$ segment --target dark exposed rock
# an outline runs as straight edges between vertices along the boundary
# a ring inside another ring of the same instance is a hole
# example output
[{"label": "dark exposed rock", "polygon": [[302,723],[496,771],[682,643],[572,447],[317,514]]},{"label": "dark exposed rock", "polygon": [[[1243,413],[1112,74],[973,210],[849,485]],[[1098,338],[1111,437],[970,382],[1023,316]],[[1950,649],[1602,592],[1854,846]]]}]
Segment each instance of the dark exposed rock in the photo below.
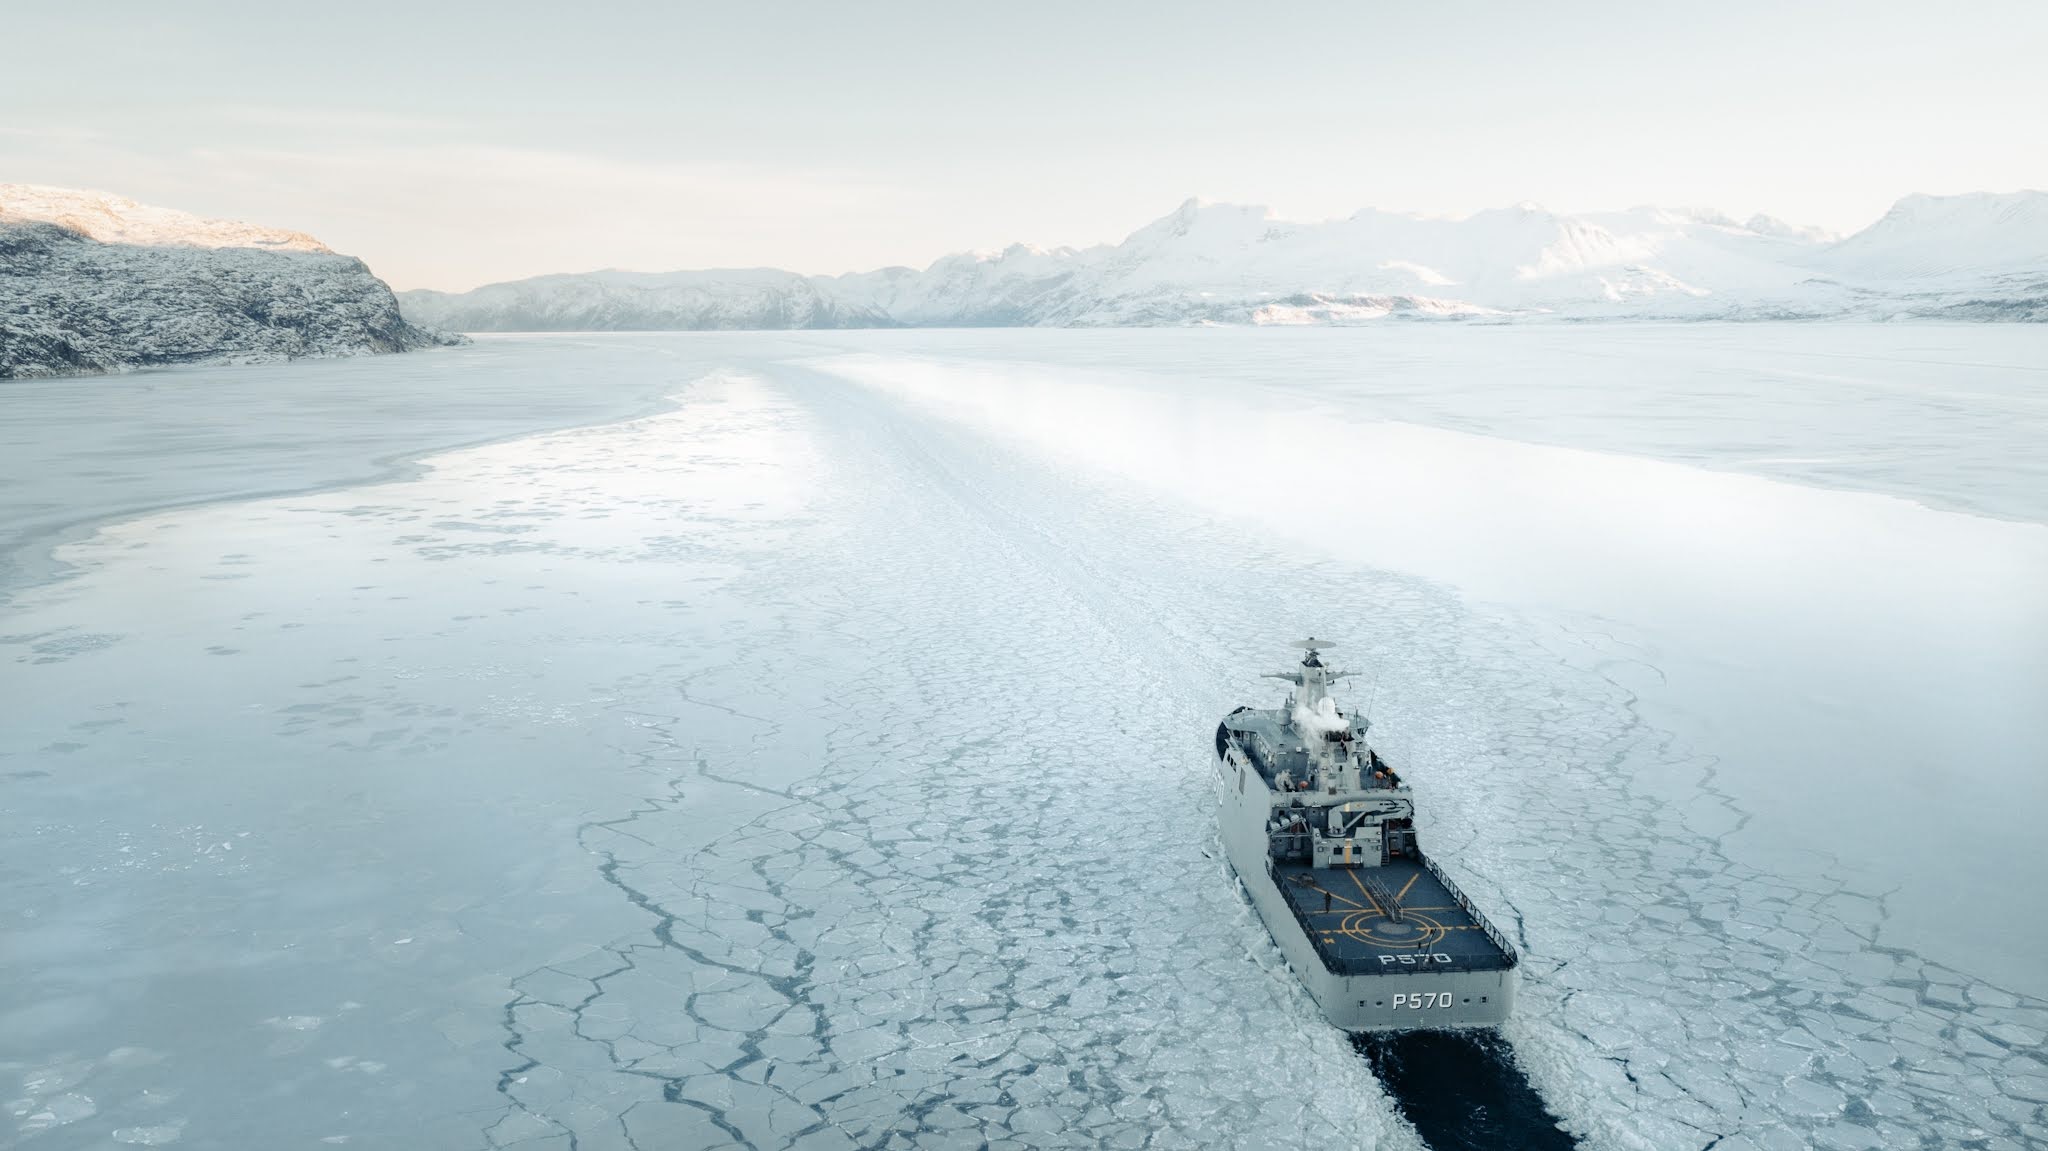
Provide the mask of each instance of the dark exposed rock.
[{"label": "dark exposed rock", "polygon": [[147,366],[216,361],[257,361],[401,351],[461,341],[405,321],[390,289],[358,259],[325,251],[101,242],[75,227],[0,213],[0,378],[85,374]]}]

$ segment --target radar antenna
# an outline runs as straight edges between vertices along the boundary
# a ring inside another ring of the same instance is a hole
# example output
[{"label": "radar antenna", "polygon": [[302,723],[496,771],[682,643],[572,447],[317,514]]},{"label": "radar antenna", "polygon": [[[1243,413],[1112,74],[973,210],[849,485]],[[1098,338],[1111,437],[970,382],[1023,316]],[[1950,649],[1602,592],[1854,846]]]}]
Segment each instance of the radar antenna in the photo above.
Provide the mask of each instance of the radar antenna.
[{"label": "radar antenna", "polygon": [[1305,653],[1301,661],[1295,668],[1286,671],[1263,673],[1262,678],[1275,678],[1294,684],[1301,690],[1290,697],[1289,708],[1303,707],[1313,714],[1324,706],[1329,686],[1337,681],[1357,674],[1347,670],[1334,670],[1326,666],[1317,656],[1320,649],[1337,646],[1334,642],[1312,637],[1289,644]]}]

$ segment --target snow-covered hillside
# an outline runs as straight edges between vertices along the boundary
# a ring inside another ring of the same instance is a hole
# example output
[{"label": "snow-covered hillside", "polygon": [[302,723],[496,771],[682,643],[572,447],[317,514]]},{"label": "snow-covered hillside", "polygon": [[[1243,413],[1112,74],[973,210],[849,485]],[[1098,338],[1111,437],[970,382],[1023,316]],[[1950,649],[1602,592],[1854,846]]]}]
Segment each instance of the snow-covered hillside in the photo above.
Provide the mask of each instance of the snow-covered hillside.
[{"label": "snow-covered hillside", "polygon": [[403,319],[392,292],[360,260],[335,253],[306,234],[200,217],[100,193],[26,185],[0,185],[0,378],[108,372],[128,367],[222,360],[268,360],[409,350],[449,340]]},{"label": "snow-covered hillside", "polygon": [[652,274],[610,271],[579,275],[553,275],[489,286],[459,295],[417,290],[402,295],[407,318],[431,326],[464,330],[519,331],[863,328],[893,325],[888,315],[868,304],[829,293],[813,280],[793,273],[767,269]]},{"label": "snow-covered hillside", "polygon": [[407,292],[400,303],[415,320],[459,330],[557,330],[573,328],[1123,325],[1349,323],[1389,317],[1512,319],[1726,319],[1875,318],[2048,319],[2048,193],[1906,198],[1876,225],[1846,239],[1760,215],[1743,222],[1707,211],[1646,208],[1573,217],[1528,204],[1450,220],[1366,209],[1345,219],[1308,223],[1280,220],[1263,208],[1191,201],[1115,245],[1047,250],[1018,244],[998,252],[949,255],[922,271],[899,267],[829,278],[763,271],[639,275],[619,272],[548,276],[461,293]]},{"label": "snow-covered hillside", "polygon": [[2048,193],[2027,192],[2003,195],[1986,194],[1940,197],[1915,195],[1903,198],[1878,223],[1822,253],[1821,263],[1844,272],[1879,279],[1915,279],[1963,274],[2015,272],[2041,275],[2048,270]]}]

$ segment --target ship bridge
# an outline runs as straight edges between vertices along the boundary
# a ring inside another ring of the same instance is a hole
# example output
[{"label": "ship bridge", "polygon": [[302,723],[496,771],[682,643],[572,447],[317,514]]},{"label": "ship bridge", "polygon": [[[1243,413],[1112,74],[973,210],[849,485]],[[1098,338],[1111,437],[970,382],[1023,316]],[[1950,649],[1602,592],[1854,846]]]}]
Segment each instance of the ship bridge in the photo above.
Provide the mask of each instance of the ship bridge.
[{"label": "ship bridge", "polygon": [[1335,713],[1347,726],[1341,733],[1317,732],[1326,748],[1327,757],[1351,768],[1351,779],[1340,781],[1333,774],[1320,789],[1315,786],[1317,758],[1311,742],[1296,731],[1286,711],[1241,708],[1224,719],[1215,736],[1219,757],[1234,743],[1272,791],[1337,794],[1339,782],[1356,783],[1346,791],[1390,790],[1403,786],[1395,770],[1364,742],[1370,722],[1363,717]]},{"label": "ship bridge", "polygon": [[1332,644],[1312,637],[1294,644],[1305,652],[1297,667],[1263,676],[1287,681],[1296,687],[1280,709],[1266,710],[1240,707],[1220,723],[1215,737],[1220,758],[1234,745],[1257,770],[1271,791],[1287,793],[1301,792],[1328,795],[1400,788],[1400,779],[1366,742],[1370,720],[1341,710],[1329,692],[1332,684],[1355,673],[1331,668],[1320,659],[1320,651]]}]

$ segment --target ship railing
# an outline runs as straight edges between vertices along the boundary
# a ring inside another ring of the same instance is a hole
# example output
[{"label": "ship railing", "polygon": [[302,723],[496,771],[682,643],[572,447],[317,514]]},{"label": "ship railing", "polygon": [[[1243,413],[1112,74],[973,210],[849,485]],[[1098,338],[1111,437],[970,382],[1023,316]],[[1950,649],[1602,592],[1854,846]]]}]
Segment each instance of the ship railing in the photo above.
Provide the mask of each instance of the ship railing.
[{"label": "ship railing", "polygon": [[1274,862],[1268,858],[1268,875],[1282,894],[1282,902],[1287,905],[1301,927],[1305,936],[1328,971],[1338,974],[1356,974],[1331,946],[1325,943],[1308,918],[1286,893],[1282,885],[1288,882],[1287,877],[1280,872]]},{"label": "ship railing", "polygon": [[1459,908],[1481,927],[1485,935],[1505,956],[1508,968],[1519,965],[1519,953],[1511,943],[1465,894],[1449,875],[1444,872],[1433,859],[1417,850],[1417,854],[1430,874],[1445,888]]}]

